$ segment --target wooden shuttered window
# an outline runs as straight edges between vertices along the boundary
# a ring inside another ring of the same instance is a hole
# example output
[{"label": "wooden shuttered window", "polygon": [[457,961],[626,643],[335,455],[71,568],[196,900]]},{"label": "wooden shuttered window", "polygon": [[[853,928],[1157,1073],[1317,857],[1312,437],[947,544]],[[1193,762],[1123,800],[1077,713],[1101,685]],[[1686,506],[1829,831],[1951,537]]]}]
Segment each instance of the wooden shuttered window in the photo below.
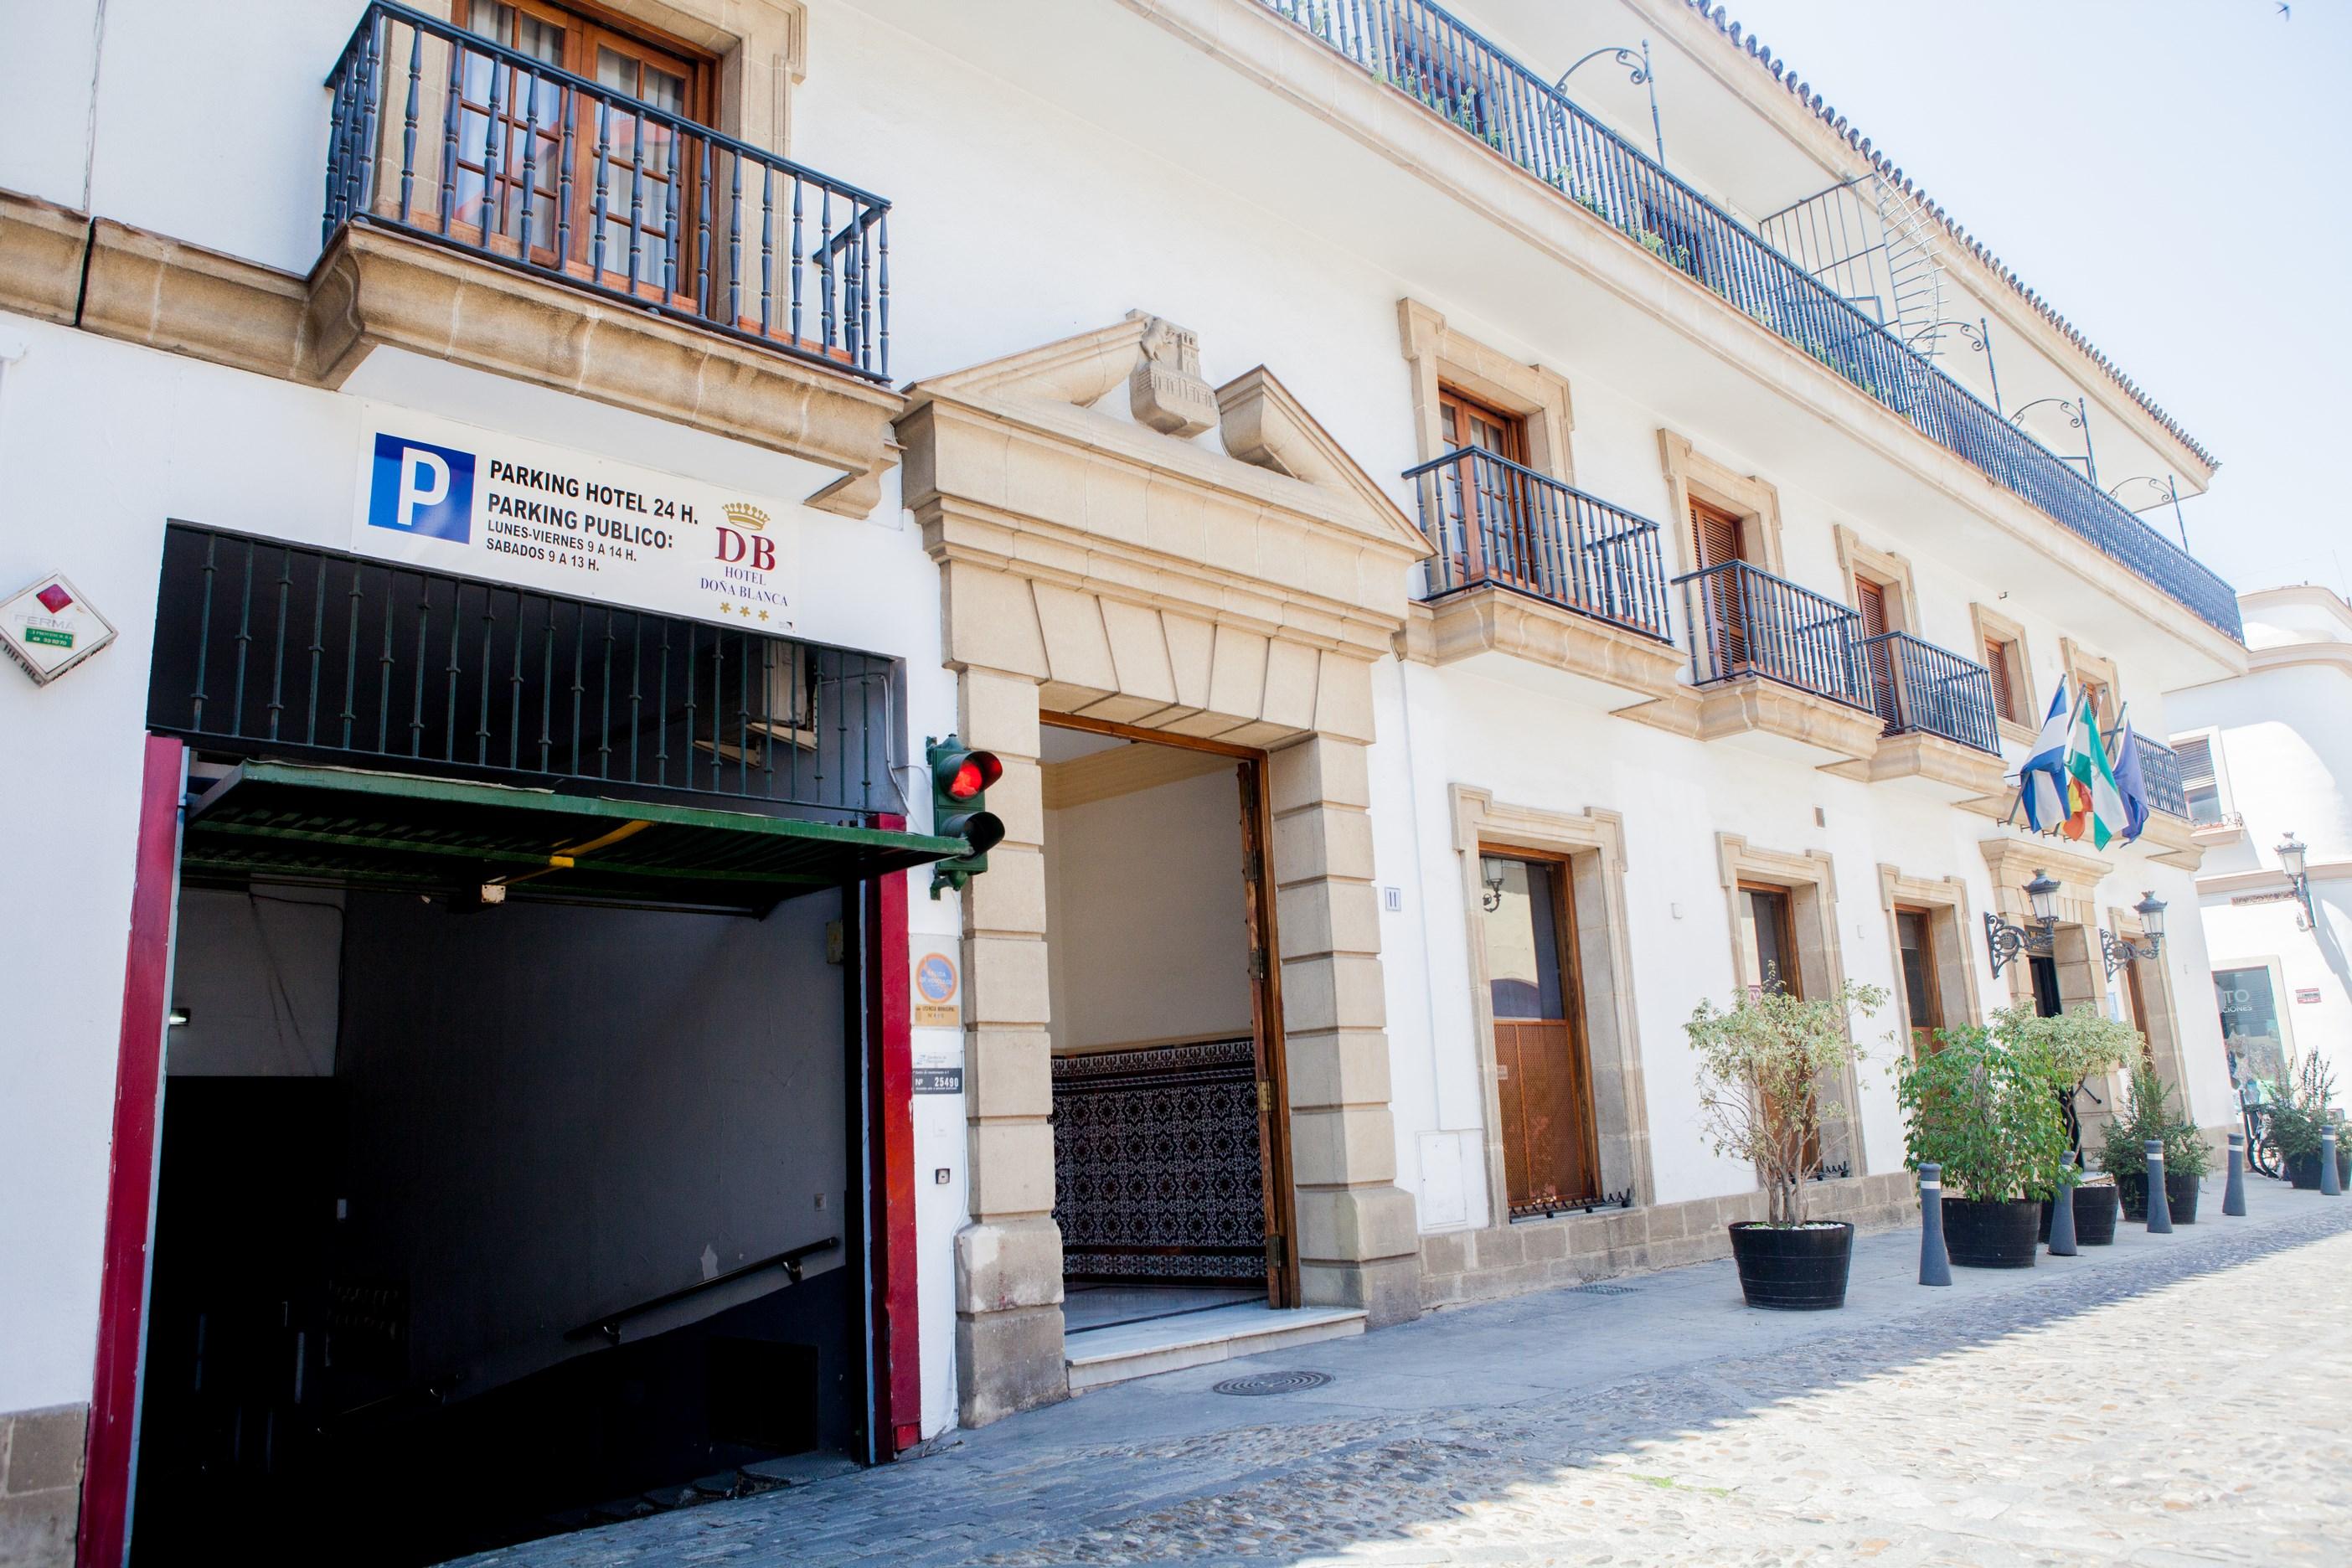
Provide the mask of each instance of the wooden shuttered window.
[{"label": "wooden shuttered window", "polygon": [[1890,630],[1885,586],[1877,582],[1857,576],[1854,581],[1856,608],[1860,621],[1859,633],[1865,641],[1864,659],[1870,686],[1874,710],[1891,726],[1898,721],[1895,667],[1892,650],[1886,643],[1868,641],[1882,637]]},{"label": "wooden shuttered window", "polygon": [[2016,651],[2013,643],[1999,638],[1988,638],[1985,644],[1985,661],[1991,679],[1995,713],[2000,721],[2021,723],[2018,689]]},{"label": "wooden shuttered window", "polygon": [[[1738,573],[1720,573],[1700,580],[1701,610],[1706,623],[1705,637],[1712,653],[1716,677],[1729,676],[1747,666],[1748,635]],[[1746,531],[1741,517],[1693,499],[1689,510],[1696,569],[1703,570],[1745,558]]]}]

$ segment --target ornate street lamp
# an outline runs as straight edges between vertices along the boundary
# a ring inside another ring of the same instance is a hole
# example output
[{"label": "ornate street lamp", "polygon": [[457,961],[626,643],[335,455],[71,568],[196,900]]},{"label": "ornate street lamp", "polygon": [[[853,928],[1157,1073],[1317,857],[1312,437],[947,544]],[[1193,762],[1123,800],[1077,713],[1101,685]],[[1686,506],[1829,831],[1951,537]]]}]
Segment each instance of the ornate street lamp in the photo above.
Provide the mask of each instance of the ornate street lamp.
[{"label": "ornate street lamp", "polygon": [[2054,928],[2057,921],[2056,900],[2061,884],[2048,878],[2045,871],[2038,868],[2035,877],[2024,886],[2035,930],[2004,921],[1998,913],[1988,911],[1984,917],[1993,974],[1997,979],[2003,969],[2021,953],[2047,955],[2054,950]]},{"label": "ornate street lamp", "polygon": [[2306,865],[2307,846],[2296,839],[2290,829],[2284,841],[2275,847],[2283,869],[2288,878],[2298,906],[2297,929],[2300,932],[2315,930],[2315,916],[2310,894]]},{"label": "ornate street lamp", "polygon": [[2102,955],[2107,976],[2111,981],[2123,963],[2157,958],[2160,951],[2164,931],[2164,914],[2167,905],[2147,889],[2133,910],[2140,916],[2146,937],[2145,943],[2135,943],[2101,927]]},{"label": "ornate street lamp", "polygon": [[1606,46],[1591,51],[1570,66],[1556,81],[1555,89],[1563,92],[1570,78],[1582,66],[1601,56],[1610,56],[1617,65],[1629,70],[1629,83],[1647,87],[1657,160],[1661,167],[1664,166],[1662,129],[1648,39],[1643,38],[1638,47]]},{"label": "ornate street lamp", "polygon": [[1487,856],[1481,858],[1482,907],[1486,912],[1493,912],[1500,909],[1506,879],[1506,862],[1500,858]]}]

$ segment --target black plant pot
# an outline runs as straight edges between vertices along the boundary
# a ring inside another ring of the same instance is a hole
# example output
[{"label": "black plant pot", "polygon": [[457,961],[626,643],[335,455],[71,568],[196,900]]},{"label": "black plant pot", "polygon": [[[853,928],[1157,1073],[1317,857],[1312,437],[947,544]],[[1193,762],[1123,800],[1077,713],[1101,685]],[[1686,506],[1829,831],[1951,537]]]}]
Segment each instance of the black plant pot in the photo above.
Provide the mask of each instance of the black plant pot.
[{"label": "black plant pot", "polygon": [[[2200,1179],[2168,1172],[2165,1181],[2169,1214],[2174,1224],[2195,1224]],[[2120,1198],[2122,1217],[2128,1222],[2144,1223],[2147,1216],[2147,1181],[2145,1172],[2117,1173],[2114,1178]]]},{"label": "black plant pot", "polygon": [[1787,1227],[1742,1221],[1727,1227],[1744,1297],[1750,1307],[1790,1310],[1819,1310],[1843,1307],[1850,1268],[1854,1226],[1845,1222]]},{"label": "black plant pot", "polygon": [[1947,1198],[1941,1204],[1948,1260],[1954,1266],[1995,1268],[2020,1268],[2034,1267],[2038,1248],[2036,1233],[2042,1207],[2040,1202],[2025,1199],[1992,1202]]},{"label": "black plant pot", "polygon": [[[2288,1156],[2284,1163],[2292,1187],[2300,1190],[2317,1190],[2320,1185],[2321,1164],[2319,1151]],[[2339,1186],[2352,1192],[2352,1148],[2339,1143],[2337,1157]]]},{"label": "black plant pot", "polygon": [[[2101,1184],[2074,1186],[2073,1200],[2078,1246],[2112,1246],[2117,1219],[2118,1195],[2116,1186]],[[2041,1205],[2040,1239],[2044,1245],[2050,1240],[2052,1205],[2045,1200]]]}]

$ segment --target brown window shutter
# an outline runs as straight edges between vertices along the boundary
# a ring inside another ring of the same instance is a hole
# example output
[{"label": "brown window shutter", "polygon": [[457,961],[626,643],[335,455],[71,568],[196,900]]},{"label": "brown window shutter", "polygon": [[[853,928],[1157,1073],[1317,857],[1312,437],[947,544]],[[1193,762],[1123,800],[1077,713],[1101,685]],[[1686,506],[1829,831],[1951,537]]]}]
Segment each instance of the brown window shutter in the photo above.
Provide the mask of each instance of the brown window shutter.
[{"label": "brown window shutter", "polygon": [[1697,567],[1704,569],[1743,558],[1741,519],[1699,501],[1692,501],[1690,510]]},{"label": "brown window shutter", "polygon": [[1874,638],[1889,631],[1885,591],[1882,585],[1865,579],[1857,578],[1855,583],[1857,609],[1860,615],[1863,636]]},{"label": "brown window shutter", "polygon": [[2012,669],[2011,644],[2001,640],[1989,639],[1985,645],[1986,661],[1993,688],[1993,704],[1999,720],[2018,722],[2016,691]]}]

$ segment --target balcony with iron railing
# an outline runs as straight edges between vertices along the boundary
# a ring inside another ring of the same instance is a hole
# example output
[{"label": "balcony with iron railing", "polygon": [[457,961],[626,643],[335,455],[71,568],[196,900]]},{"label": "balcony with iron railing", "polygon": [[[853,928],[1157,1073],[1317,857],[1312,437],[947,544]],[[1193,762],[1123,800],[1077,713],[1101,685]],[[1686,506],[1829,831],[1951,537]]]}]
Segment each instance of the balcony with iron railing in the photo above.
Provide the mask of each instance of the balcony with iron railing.
[{"label": "balcony with iron railing", "polygon": [[1414,487],[1421,525],[1438,550],[1426,564],[1426,600],[1476,586],[1496,585],[1665,642],[1672,636],[1657,524],[1491,451],[1473,447],[1453,450],[1404,473]]},{"label": "balcony with iron railing", "polygon": [[1730,561],[1674,579],[1684,591],[1685,621],[1690,629],[1692,682],[1700,687],[1755,676],[1875,714],[1861,654],[1863,637],[1859,615],[1841,603],[1741,561]]},{"label": "balcony with iron railing", "polygon": [[1558,192],[1779,337],[1808,354],[1918,430],[2232,639],[2243,640],[2235,593],[2223,579],[2160,535],[2070,465],[1690,186],[1572,102],[1554,86],[1430,0],[1255,0]]},{"label": "balcony with iron railing", "polygon": [[1998,758],[2000,745],[1995,692],[1990,673],[1985,667],[1899,630],[1862,639],[1858,647],[1873,704],[1889,736],[1916,733],[1935,736]]},{"label": "balcony with iron railing", "polygon": [[876,383],[887,382],[890,348],[887,200],[425,14],[381,0],[369,6],[326,82],[331,98],[322,231],[327,246],[350,224],[385,228],[574,289]]}]

